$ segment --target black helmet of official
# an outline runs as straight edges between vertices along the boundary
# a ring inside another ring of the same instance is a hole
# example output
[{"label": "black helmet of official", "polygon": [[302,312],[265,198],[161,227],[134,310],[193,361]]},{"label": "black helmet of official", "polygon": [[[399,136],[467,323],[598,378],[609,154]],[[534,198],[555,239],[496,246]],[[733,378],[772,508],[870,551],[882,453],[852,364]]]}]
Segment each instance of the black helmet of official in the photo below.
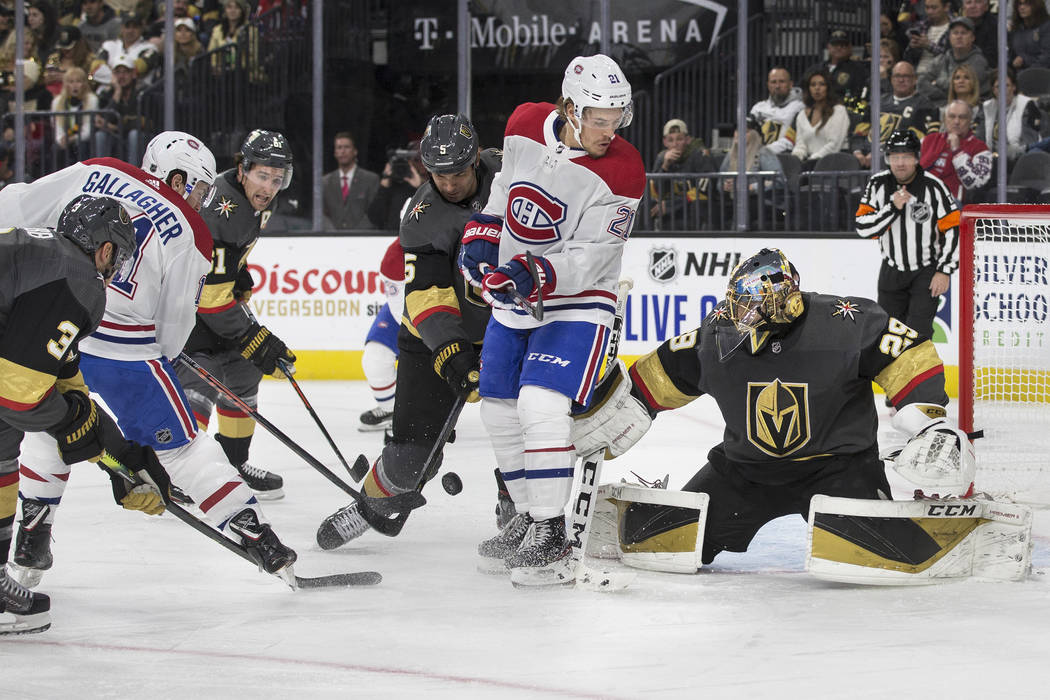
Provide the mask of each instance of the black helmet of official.
[{"label": "black helmet of official", "polygon": [[282,169],[284,173],[281,189],[286,189],[290,183],[293,171],[293,154],[288,142],[284,135],[275,131],[256,129],[247,136],[242,144],[240,153],[242,165],[246,173],[254,165],[267,166]]},{"label": "black helmet of official", "polygon": [[109,197],[99,197],[83,194],[71,201],[63,210],[57,223],[56,230],[59,234],[71,240],[86,253],[91,255],[106,242],[112,243],[116,249],[112,268],[119,272],[134,254],[136,247],[135,231],[127,212],[117,200]]},{"label": "black helmet of official", "polygon": [[475,130],[469,119],[461,114],[446,114],[432,117],[427,126],[420,144],[421,160],[428,171],[439,174],[456,173],[463,171],[474,163],[479,146],[479,140]]},{"label": "black helmet of official", "polygon": [[918,157],[921,149],[921,144],[919,139],[914,132],[909,129],[899,129],[892,132],[884,144],[884,150],[887,156],[892,153],[899,153],[901,152],[912,153]]}]

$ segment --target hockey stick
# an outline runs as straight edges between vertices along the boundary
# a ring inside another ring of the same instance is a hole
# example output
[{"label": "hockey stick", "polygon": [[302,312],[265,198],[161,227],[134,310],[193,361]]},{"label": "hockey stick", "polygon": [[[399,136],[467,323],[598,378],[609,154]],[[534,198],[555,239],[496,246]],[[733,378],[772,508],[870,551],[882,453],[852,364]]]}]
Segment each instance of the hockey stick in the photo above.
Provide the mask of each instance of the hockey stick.
[{"label": "hockey stick", "polygon": [[[286,583],[294,590],[298,588],[317,588],[339,586],[374,585],[382,580],[381,573],[370,571],[362,571],[316,577],[300,577],[293,574],[291,578],[279,573],[274,575]],[[177,503],[167,502],[165,506],[167,511],[209,539],[224,547],[254,565],[259,565],[243,544],[237,543],[194,516]],[[103,464],[130,484],[139,485],[144,484],[134,473],[109,453],[105,451],[100,460]]]},{"label": "hockey stick", "polygon": [[[584,457],[580,483],[572,511],[570,528],[571,542],[576,559],[575,578],[577,586],[602,590],[613,590],[625,587],[636,576],[632,573],[628,575],[590,569],[585,563],[588,532],[593,515],[593,496],[599,481],[605,450],[602,449]],[[627,300],[634,281],[625,277],[618,282],[616,308],[606,361],[606,372],[615,362],[618,354]]]},{"label": "hockey stick", "polygon": [[350,467],[338,448],[316,412],[306,397],[298,383],[293,376],[294,371],[294,367],[281,358],[278,361],[280,368],[295,390],[305,407],[332,448],[342,465],[350,472]]},{"label": "hockey stick", "polygon": [[[232,402],[241,410],[269,431],[277,439],[303,459],[312,467],[340,489],[358,501],[364,502],[368,497],[348,485],[323,464],[264,417],[217,378],[183,352],[175,359],[199,375],[202,379]],[[410,510],[425,505],[425,499],[417,492],[413,491],[383,500],[400,499],[390,504],[400,510]],[[368,522],[378,531],[382,531],[390,520],[377,515]],[[367,519],[371,516],[372,510],[362,509],[371,515],[363,515]]]}]

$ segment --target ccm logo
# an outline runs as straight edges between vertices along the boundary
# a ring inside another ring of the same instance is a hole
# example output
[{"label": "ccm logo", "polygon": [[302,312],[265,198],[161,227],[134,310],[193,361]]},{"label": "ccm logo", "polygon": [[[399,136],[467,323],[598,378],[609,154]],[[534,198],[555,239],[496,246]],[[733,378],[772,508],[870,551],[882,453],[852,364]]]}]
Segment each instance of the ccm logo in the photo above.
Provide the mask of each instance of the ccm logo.
[{"label": "ccm logo", "polygon": [[969,516],[976,516],[976,505],[957,505],[951,504],[949,505],[930,505],[927,511],[927,515],[932,516],[946,516],[950,517]]},{"label": "ccm logo", "polygon": [[542,362],[553,364],[563,367],[567,367],[571,364],[571,360],[563,360],[562,358],[548,354],[532,352],[527,355],[527,360]]}]

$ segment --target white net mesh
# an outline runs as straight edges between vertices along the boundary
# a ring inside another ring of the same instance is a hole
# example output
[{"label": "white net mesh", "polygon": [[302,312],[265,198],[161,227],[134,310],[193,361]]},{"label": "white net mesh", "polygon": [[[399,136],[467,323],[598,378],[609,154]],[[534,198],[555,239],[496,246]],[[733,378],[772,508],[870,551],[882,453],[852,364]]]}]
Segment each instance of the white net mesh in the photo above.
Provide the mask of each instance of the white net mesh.
[{"label": "white net mesh", "polygon": [[984,431],[984,438],[974,442],[978,466],[976,489],[1022,501],[1050,503],[1050,461],[1047,446],[1050,441],[1050,215],[1041,220],[982,218],[973,223],[973,338],[960,338],[960,352],[965,354],[964,343],[972,343],[973,373],[973,429]]}]

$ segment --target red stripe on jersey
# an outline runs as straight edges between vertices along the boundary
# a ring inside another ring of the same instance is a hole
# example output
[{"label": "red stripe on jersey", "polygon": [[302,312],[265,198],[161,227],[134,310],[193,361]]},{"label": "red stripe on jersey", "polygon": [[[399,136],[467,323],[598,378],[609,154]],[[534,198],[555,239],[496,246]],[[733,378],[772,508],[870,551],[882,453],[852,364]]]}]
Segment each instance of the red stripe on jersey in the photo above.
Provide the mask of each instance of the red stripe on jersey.
[{"label": "red stripe on jersey", "polygon": [[19,402],[0,396],[0,405],[15,411],[28,411],[38,406],[51,394],[54,389],[52,385],[44,394],[39,401],[32,403],[27,403]]},{"label": "red stripe on jersey", "polygon": [[156,360],[148,360],[147,364],[151,367],[154,376],[159,380],[170,403],[175,410],[186,434],[191,439],[196,435],[195,422],[192,418],[173,382],[161,363]]},{"label": "red stripe on jersey", "polygon": [[523,103],[516,108],[508,120],[505,132],[505,137],[515,135],[522,136],[544,144],[543,126],[550,113],[556,109],[554,104],[543,102],[537,103]]},{"label": "red stripe on jersey", "polygon": [[616,293],[605,290],[595,289],[581,291],[579,293],[568,295],[560,295],[556,294],[544,295],[544,300],[570,299],[584,297],[598,296],[607,298],[614,302],[618,299]]},{"label": "red stripe on jersey", "polygon": [[524,453],[555,453],[575,451],[575,446],[570,445],[566,447],[549,448],[529,449],[524,450]]},{"label": "red stripe on jersey", "polygon": [[895,407],[900,404],[914,388],[926,380],[938,374],[943,374],[943,364],[934,367],[919,375],[914,378],[900,391],[891,398],[891,402]]},{"label": "red stripe on jersey", "polygon": [[[0,488],[7,487],[18,483],[19,477],[19,471],[9,472],[11,473],[0,474]],[[23,470],[26,467],[22,466]]]},{"label": "red stripe on jersey", "polygon": [[220,307],[204,308],[206,307],[198,307],[198,313],[207,314],[219,313],[234,307],[238,303],[236,299],[232,299],[231,301]]},{"label": "red stripe on jersey", "polygon": [[204,426],[206,429],[209,424],[210,420],[210,416],[201,414],[194,410],[193,414],[196,421],[199,426]]},{"label": "red stripe on jersey", "polygon": [[376,391],[383,391],[387,390],[396,386],[396,381],[384,386],[378,387],[369,385],[371,390]]},{"label": "red stripe on jersey", "polygon": [[238,409],[233,409],[217,406],[216,410],[218,414],[230,418],[249,418],[248,414]]},{"label": "red stripe on jersey", "polygon": [[140,325],[119,324],[104,320],[100,322],[100,327],[105,328],[124,331],[155,331],[156,328],[154,324]]},{"label": "red stripe on jersey", "polygon": [[[18,466],[20,472],[23,477],[31,480],[46,483],[48,480],[27,467],[23,463]],[[17,473],[11,473],[11,474],[0,476],[0,487],[6,486],[17,481],[18,475]],[[5,478],[9,480],[5,483]]]},{"label": "red stripe on jersey", "polygon": [[649,408],[659,411],[668,410],[670,408],[660,404],[655,400],[642,379],[636,371],[633,365],[629,371],[634,386],[639,388],[642,393]]},{"label": "red stripe on jersey", "polygon": [[461,316],[461,312],[459,308],[448,306],[436,306],[426,309],[413,318],[413,325],[419,326],[418,324],[436,313],[448,313],[458,317]]},{"label": "red stripe on jersey", "polygon": [[232,481],[226,483],[213,493],[201,503],[200,508],[202,512],[206,513],[236,488],[243,482]]},{"label": "red stripe on jersey", "polygon": [[621,137],[616,137],[610,144],[604,156],[597,158],[587,155],[573,158],[572,162],[590,170],[601,178],[615,195],[639,200],[644,193],[645,183],[645,169],[640,155],[636,148]]}]

